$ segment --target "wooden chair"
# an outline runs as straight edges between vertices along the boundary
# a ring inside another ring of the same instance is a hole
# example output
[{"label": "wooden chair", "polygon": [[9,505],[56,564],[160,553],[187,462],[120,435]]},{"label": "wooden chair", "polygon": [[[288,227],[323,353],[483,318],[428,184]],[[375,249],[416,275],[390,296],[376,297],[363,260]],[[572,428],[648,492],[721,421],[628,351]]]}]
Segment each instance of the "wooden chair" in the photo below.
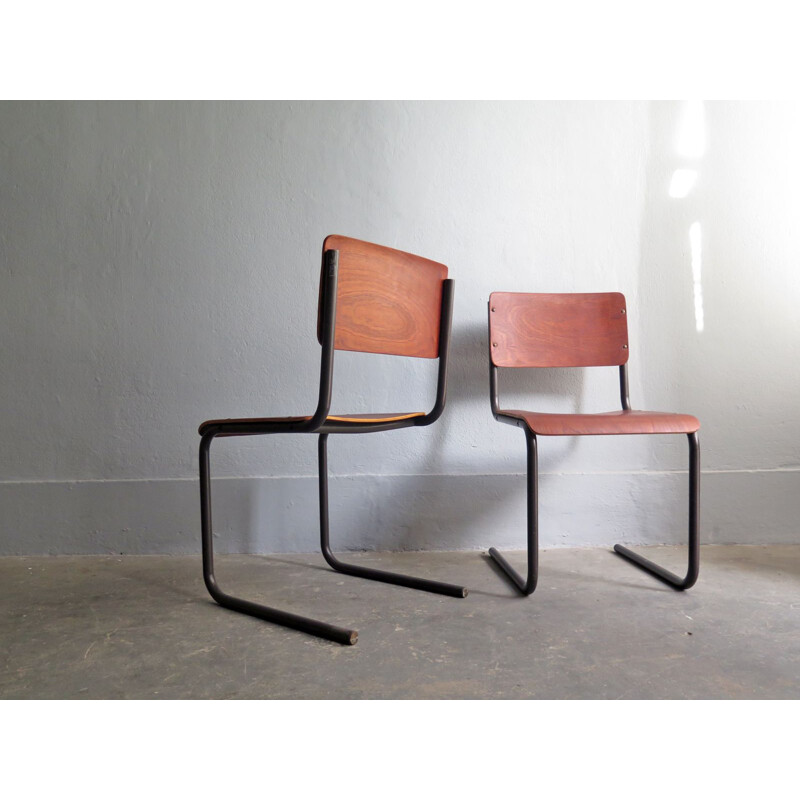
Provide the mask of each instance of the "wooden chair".
[{"label": "wooden chair", "polygon": [[[689,545],[687,574],[681,578],[619,544],[615,545],[616,552],[677,590],[687,590],[697,581],[699,566],[698,524],[700,457],[698,433],[700,423],[695,417],[683,414],[631,410],[628,389],[627,364],[629,354],[625,297],[618,293],[588,294],[531,294],[498,292],[490,295],[489,312],[490,394],[492,411],[497,421],[523,428],[527,443],[527,576],[524,580],[494,547],[488,552],[523,595],[529,595],[535,590],[538,576],[538,469],[537,436],[617,435],[622,434],[686,434],[689,442]],[[552,413],[501,409],[498,394],[498,367],[583,367],[588,366],[618,366],[622,410],[594,414]]]},{"label": "wooden chair", "polygon": [[[351,575],[457,597],[467,596],[465,587],[344,563],[332,553],[329,542],[327,443],[329,434],[363,434],[431,424],[437,420],[445,406],[447,365],[451,327],[454,281],[447,278],[447,266],[414,255],[342,236],[328,236],[323,245],[317,332],[322,349],[319,396],[315,412],[308,416],[209,420],[200,425],[200,476],[203,567],[205,583],[211,595],[221,606],[345,644],[355,644],[357,632],[234,597],[221,590],[214,575],[209,452],[211,442],[218,437],[287,433],[318,434],[320,529],[321,550],[327,562],[336,570]],[[434,407],[428,412],[373,414],[330,414],[335,349],[439,359],[437,392]]]}]

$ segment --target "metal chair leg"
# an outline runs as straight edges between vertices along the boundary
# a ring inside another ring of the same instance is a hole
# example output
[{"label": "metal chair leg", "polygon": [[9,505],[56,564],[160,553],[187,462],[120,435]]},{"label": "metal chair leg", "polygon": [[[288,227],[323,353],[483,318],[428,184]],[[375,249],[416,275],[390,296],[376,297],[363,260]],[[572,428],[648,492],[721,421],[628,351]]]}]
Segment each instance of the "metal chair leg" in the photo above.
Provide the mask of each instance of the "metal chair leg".
[{"label": "metal chair leg", "polygon": [[334,569],[345,574],[450,596],[462,598],[467,596],[468,590],[464,587],[450,584],[346,563],[339,560],[330,549],[329,534],[327,442],[328,434],[320,434],[318,443],[319,471],[320,540],[322,553],[329,565]]},{"label": "metal chair leg", "polygon": [[358,632],[262,605],[229,595],[219,588],[214,572],[214,559],[212,533],[210,471],[209,448],[215,434],[209,433],[202,437],[199,450],[203,571],[205,584],[213,599],[223,607],[327,639],[341,644],[352,645],[357,642]]},{"label": "metal chair leg", "polygon": [[538,457],[536,436],[526,429],[527,455],[527,579],[523,579],[498,550],[493,547],[489,549],[489,554],[507,575],[519,591],[525,595],[530,595],[535,591],[538,579]]},{"label": "metal chair leg", "polygon": [[614,551],[640,568],[648,572],[669,585],[673,588],[680,591],[688,589],[694,585],[698,577],[699,571],[699,541],[698,528],[699,506],[700,457],[698,433],[688,434],[690,455],[689,478],[689,536],[688,569],[683,579],[642,556],[619,544],[615,544]]}]

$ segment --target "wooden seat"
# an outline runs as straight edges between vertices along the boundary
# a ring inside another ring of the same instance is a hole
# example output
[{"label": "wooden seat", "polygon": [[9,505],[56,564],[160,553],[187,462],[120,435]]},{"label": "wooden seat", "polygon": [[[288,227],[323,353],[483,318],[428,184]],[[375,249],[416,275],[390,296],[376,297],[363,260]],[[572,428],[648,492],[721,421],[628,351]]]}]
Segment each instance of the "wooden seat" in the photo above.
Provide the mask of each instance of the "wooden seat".
[{"label": "wooden seat", "polygon": [[590,414],[562,413],[548,413],[514,410],[500,410],[500,414],[524,421],[533,434],[544,436],[620,435],[631,434],[689,434],[699,430],[700,422],[694,416],[665,412],[656,412],[624,410]]},{"label": "wooden seat", "polygon": [[[224,607],[345,644],[355,644],[358,632],[248,601],[223,592],[218,586],[213,567],[213,535],[211,517],[210,445],[215,438],[256,435],[305,433],[318,435],[320,542],[323,555],[332,568],[346,574],[456,597],[465,597],[468,591],[462,586],[374,569],[341,561],[331,551],[329,539],[327,444],[329,434],[363,434],[433,424],[444,410],[454,287],[445,265],[406,252],[342,236],[328,236],[323,243],[316,333],[322,347],[318,401],[314,415],[300,416],[211,419],[200,424],[200,482],[204,580],[211,596]],[[335,349],[438,360],[437,392],[433,408],[428,412],[330,414]]]},{"label": "wooden seat", "polygon": [[[286,417],[236,418],[209,420],[201,424],[198,431],[201,436],[211,428],[223,428],[227,426],[236,426],[249,425],[258,426],[259,424],[292,425],[310,420],[312,416],[290,416]],[[328,415],[325,421],[326,423],[363,424],[380,424],[403,421],[424,416],[424,412],[412,412],[400,414],[396,413],[390,414],[364,414]],[[220,436],[225,434],[219,432]]]},{"label": "wooden seat", "polygon": [[[615,546],[615,552],[676,589],[688,589],[696,582],[699,570],[699,539],[698,532],[700,460],[697,418],[688,414],[632,410],[629,402],[627,366],[629,351],[626,301],[621,293],[569,294],[539,294],[496,292],[489,297],[490,398],[493,414],[498,421],[524,428],[526,436],[528,463],[527,577],[523,578],[494,547],[488,552],[520,592],[529,595],[535,590],[538,578],[538,436],[571,436],[639,434],[685,434],[689,443],[689,564],[684,578],[677,576],[619,544]],[[591,366],[618,366],[621,410],[593,414],[555,413],[527,410],[505,410],[500,407],[498,384],[498,367],[516,368],[585,367]]]}]

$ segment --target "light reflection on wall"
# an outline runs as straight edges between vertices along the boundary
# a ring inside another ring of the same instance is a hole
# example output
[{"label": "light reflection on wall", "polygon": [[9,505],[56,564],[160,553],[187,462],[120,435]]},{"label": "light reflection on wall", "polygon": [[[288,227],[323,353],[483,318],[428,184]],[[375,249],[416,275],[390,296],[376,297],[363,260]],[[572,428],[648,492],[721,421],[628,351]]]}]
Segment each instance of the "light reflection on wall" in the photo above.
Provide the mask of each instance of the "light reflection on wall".
[{"label": "light reflection on wall", "polygon": [[[685,102],[677,133],[676,148],[677,155],[689,161],[701,158],[705,152],[706,140],[704,106],[703,101],[694,100]],[[702,230],[700,221],[694,221],[689,228],[689,238],[693,287],[694,313],[697,333],[704,331],[704,315],[702,285]],[[670,182],[669,196],[676,199],[683,199],[689,196],[697,183],[698,171],[693,165],[675,169]]]},{"label": "light reflection on wall", "polygon": [[681,199],[686,197],[694,187],[697,177],[697,171],[693,169],[687,169],[681,168],[675,170],[670,182],[669,193],[670,197]]}]

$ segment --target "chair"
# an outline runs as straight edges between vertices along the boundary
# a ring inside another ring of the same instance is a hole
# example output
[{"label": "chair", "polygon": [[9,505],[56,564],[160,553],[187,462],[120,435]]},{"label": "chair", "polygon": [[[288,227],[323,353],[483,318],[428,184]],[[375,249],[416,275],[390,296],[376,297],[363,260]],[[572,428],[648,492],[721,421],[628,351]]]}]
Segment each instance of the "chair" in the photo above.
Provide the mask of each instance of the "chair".
[{"label": "chair", "polygon": [[[689,544],[687,573],[682,578],[617,543],[614,548],[616,553],[678,590],[688,589],[697,581],[699,567],[698,525],[700,458],[698,431],[701,424],[695,417],[683,414],[631,410],[629,398],[627,364],[629,354],[625,297],[618,293],[588,294],[534,294],[497,292],[490,295],[489,310],[490,397],[493,415],[498,421],[523,428],[527,444],[527,576],[524,580],[494,547],[489,550],[490,555],[522,594],[529,595],[536,589],[538,574],[538,436],[564,436],[642,434],[686,434],[689,442]],[[552,413],[501,409],[498,392],[498,367],[582,367],[587,366],[618,366],[622,410],[594,414]]]},{"label": "chair", "polygon": [[[209,420],[200,425],[201,442],[199,451],[203,569],[205,583],[211,596],[224,607],[344,644],[356,644],[357,632],[234,597],[219,588],[214,572],[209,451],[214,438],[286,433],[318,435],[320,534],[322,554],[333,569],[355,576],[456,597],[466,597],[465,587],[344,563],[333,554],[329,541],[327,442],[329,434],[367,434],[434,423],[444,410],[454,285],[444,265],[408,253],[342,236],[327,236],[323,245],[317,331],[322,353],[317,409],[309,416]],[[335,349],[439,359],[436,403],[428,413],[330,414]]]}]

